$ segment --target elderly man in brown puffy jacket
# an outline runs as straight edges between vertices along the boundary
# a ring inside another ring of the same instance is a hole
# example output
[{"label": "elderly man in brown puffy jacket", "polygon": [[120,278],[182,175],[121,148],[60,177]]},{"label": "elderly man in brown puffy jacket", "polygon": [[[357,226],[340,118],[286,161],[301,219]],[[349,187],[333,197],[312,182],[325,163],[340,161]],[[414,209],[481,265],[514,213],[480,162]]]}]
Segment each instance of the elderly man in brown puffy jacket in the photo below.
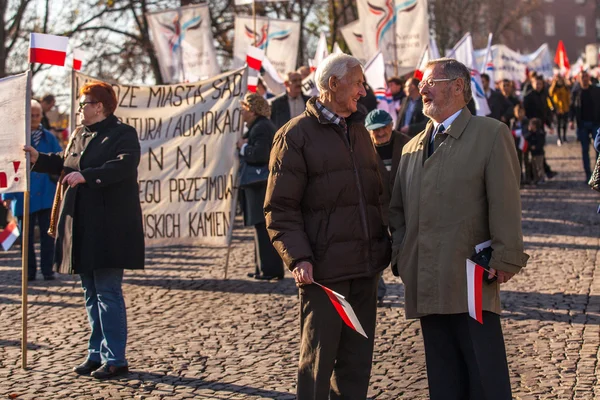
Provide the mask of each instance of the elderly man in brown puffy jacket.
[{"label": "elderly man in brown puffy jacket", "polygon": [[[321,94],[308,100],[306,111],[283,126],[275,136],[270,159],[270,172],[265,203],[267,227],[273,243],[300,288],[301,311],[300,315],[301,341],[297,394],[299,400],[366,399],[371,369],[376,315],[377,284],[380,274],[390,261],[390,238],[383,224],[379,196],[382,189],[377,156],[364,125],[364,116],[357,111],[357,100],[365,95],[363,70],[358,59],[344,54],[328,56],[320,65],[315,76]],[[323,289],[312,282],[318,282],[343,295],[352,306],[369,339],[345,326]]]}]

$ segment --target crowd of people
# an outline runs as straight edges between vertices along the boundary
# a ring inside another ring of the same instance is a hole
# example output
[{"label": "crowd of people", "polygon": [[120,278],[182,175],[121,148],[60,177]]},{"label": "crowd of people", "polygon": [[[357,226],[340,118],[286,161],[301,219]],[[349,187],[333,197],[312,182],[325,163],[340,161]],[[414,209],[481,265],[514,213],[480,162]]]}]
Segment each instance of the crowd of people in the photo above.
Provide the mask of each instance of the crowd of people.
[{"label": "crowd of people", "polygon": [[[242,117],[247,129],[237,143],[240,160],[241,205],[245,225],[255,227],[255,267],[248,277],[265,281],[284,279],[284,267],[291,271],[300,296],[300,354],[297,390],[298,399],[365,399],[369,385],[378,304],[382,304],[386,288],[381,274],[389,265],[404,284],[406,317],[420,319],[425,349],[430,399],[511,399],[511,389],[500,319],[499,287],[526,266],[528,255],[524,253],[519,189],[522,184],[540,185],[556,175],[546,161],[544,147],[555,130],[558,146],[568,141],[567,128],[576,124],[586,178],[591,177],[589,146],[600,126],[600,90],[584,71],[573,81],[557,76],[549,80],[532,72],[525,82],[498,81],[499,90],[492,89],[489,75],[481,77],[491,114],[487,117],[475,117],[469,68],[453,59],[431,60],[421,79],[393,77],[387,81],[392,94],[393,113],[379,109],[359,60],[346,54],[333,54],[322,61],[314,75],[320,95],[309,98],[302,93],[302,80],[310,71],[306,66],[285,75],[285,93],[272,97],[263,82],[241,102]],[[25,146],[33,165],[31,223],[40,225],[43,278],[53,279],[54,271],[80,275],[91,332],[86,360],[73,371],[103,379],[127,373],[126,347],[127,323],[122,291],[123,270],[144,268],[144,244],[137,178],[141,149],[134,129],[115,118],[116,96],[110,84],[90,83],[81,88],[79,106],[81,124],[72,134],[64,152],[44,123],[44,101],[31,103],[31,146]],[[476,246],[489,240],[489,258],[482,288],[482,324],[469,317],[465,260],[472,258]],[[347,298],[368,337],[364,338],[343,324],[324,289],[312,283],[322,284]],[[22,224],[22,197],[7,193],[2,199]],[[36,279],[35,254],[29,256],[29,279]],[[52,225],[56,240],[45,234]],[[33,228],[29,240],[33,252]]]}]

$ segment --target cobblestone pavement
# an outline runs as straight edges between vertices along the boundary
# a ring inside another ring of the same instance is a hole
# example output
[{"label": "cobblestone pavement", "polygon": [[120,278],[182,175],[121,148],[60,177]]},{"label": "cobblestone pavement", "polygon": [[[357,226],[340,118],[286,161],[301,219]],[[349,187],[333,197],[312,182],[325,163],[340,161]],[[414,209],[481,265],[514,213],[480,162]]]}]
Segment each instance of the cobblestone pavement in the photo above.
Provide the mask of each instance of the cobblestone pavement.
[{"label": "cobblestone pavement", "polygon": [[[85,357],[88,328],[79,282],[76,277],[64,276],[53,282],[36,281],[29,287],[29,370],[20,370],[20,283],[19,254],[14,250],[0,256],[0,393],[6,398],[31,399],[293,399],[298,351],[298,304],[297,293],[290,274],[281,282],[257,282],[245,277],[252,269],[252,231],[238,228],[235,235],[228,281],[222,281],[226,249],[210,247],[163,248],[147,250],[147,270],[138,272],[127,271],[125,286],[129,326],[128,356],[132,372],[128,377],[104,382],[74,375],[70,369]],[[532,256],[528,268],[503,287],[503,323],[515,399],[600,399],[599,366],[600,321],[599,216],[595,213],[600,196],[583,185],[579,145],[573,141],[561,147],[548,146],[548,161],[560,174],[542,187],[524,187],[523,192],[523,223],[527,252]],[[424,399],[428,398],[424,355],[418,322],[404,320],[403,309],[403,285],[387,270],[388,294],[384,307],[379,309],[375,355],[369,399]]]}]

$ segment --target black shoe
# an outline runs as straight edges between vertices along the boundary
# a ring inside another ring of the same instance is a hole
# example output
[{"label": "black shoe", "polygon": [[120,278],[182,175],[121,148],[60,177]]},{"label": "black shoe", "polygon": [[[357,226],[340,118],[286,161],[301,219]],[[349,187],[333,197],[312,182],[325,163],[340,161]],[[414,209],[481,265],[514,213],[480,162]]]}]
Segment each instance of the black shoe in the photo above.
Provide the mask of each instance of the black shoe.
[{"label": "black shoe", "polygon": [[264,280],[268,281],[273,280],[281,280],[285,277],[281,276],[262,275],[258,275],[254,277],[254,278],[258,280]]},{"label": "black shoe", "polygon": [[127,366],[118,366],[103,364],[102,366],[91,373],[91,376],[97,379],[107,379],[118,376],[127,374],[129,371]]},{"label": "black shoe", "polygon": [[47,281],[55,280],[56,279],[54,274],[50,275],[44,275],[44,280]]},{"label": "black shoe", "polygon": [[551,171],[546,174],[548,179],[551,179],[558,175],[558,172],[554,171]]},{"label": "black shoe", "polygon": [[97,369],[102,366],[101,362],[96,361],[86,360],[86,361],[78,366],[73,368],[74,372],[80,375],[88,375]]},{"label": "black shoe", "polygon": [[260,273],[249,273],[246,275],[250,278],[255,278],[259,279],[256,277],[260,277]]}]

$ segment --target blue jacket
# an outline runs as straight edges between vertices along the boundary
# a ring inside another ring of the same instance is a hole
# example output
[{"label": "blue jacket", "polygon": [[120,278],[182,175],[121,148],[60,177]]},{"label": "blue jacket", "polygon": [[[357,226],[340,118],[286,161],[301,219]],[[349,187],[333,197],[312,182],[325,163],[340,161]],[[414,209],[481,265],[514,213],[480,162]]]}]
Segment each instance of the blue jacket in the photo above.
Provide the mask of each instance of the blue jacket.
[{"label": "blue jacket", "polygon": [[[49,175],[41,173],[31,172],[30,177],[30,214],[42,210],[51,209],[56,189],[56,184],[51,180]],[[40,152],[47,153],[55,153],[63,151],[53,133],[43,129],[43,133],[40,141],[37,146],[33,146]],[[2,200],[12,200],[11,205],[13,215],[19,217],[23,216],[23,193],[6,193],[2,195]]]}]

